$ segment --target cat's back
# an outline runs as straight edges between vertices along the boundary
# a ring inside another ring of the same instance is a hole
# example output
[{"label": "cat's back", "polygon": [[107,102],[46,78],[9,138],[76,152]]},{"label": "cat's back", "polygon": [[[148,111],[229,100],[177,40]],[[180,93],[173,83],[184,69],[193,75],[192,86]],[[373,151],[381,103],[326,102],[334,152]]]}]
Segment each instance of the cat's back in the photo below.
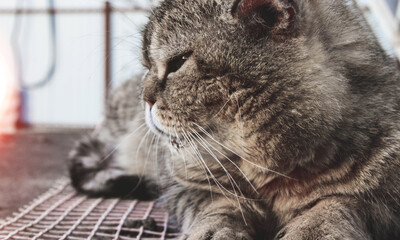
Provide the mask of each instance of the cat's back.
[{"label": "cat's back", "polygon": [[103,125],[108,131],[110,136],[114,138],[118,139],[123,136],[130,132],[133,128],[137,126],[139,122],[143,123],[143,112],[142,107],[140,104],[139,96],[141,76],[134,76],[134,77],[126,81],[118,86],[110,92],[110,95],[107,100],[106,105],[104,116]]}]

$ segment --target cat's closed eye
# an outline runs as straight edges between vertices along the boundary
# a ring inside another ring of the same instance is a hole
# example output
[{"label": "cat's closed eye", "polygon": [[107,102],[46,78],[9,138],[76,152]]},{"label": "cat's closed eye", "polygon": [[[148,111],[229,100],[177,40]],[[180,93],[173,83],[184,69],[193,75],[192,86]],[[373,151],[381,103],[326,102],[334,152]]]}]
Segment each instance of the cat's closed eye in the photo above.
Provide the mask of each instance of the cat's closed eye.
[{"label": "cat's closed eye", "polygon": [[175,57],[170,60],[167,65],[167,68],[165,76],[166,77],[171,73],[177,72],[184,64],[189,58],[191,56],[192,52],[188,52],[181,55]]}]

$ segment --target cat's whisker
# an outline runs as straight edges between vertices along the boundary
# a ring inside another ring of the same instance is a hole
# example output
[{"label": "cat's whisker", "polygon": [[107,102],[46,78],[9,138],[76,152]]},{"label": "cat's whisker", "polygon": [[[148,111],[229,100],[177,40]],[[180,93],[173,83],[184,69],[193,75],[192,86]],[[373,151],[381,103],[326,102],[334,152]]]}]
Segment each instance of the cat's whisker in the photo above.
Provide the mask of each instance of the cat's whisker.
[{"label": "cat's whisker", "polygon": [[197,132],[194,129],[190,128],[193,133],[197,135],[200,139],[202,139],[205,144],[207,144],[216,151],[229,161],[232,164],[237,168],[244,177],[246,180],[257,194],[259,193],[252,183],[248,178],[247,176],[243,171],[237,164],[224,154],[220,151],[217,149],[205,139]]},{"label": "cat's whisker", "polygon": [[[137,186],[132,187],[132,188],[128,194],[127,192],[127,196],[128,196],[137,190],[140,185],[142,182],[144,175],[144,169],[146,168],[147,160],[148,159],[146,159],[143,166],[142,171],[139,175],[138,173],[139,179],[136,185]],[[137,160],[138,158],[138,154],[139,150],[142,146],[143,142],[147,139],[147,137],[151,131],[149,128],[148,130],[141,140],[138,146],[136,153],[135,159]]]},{"label": "cat's whisker", "polygon": [[243,140],[245,136],[244,135],[244,125],[243,121],[240,107],[239,102],[237,95],[234,95],[237,103],[239,116],[239,122],[241,126],[242,134],[242,135]]},{"label": "cat's whisker", "polygon": [[[196,139],[195,140],[209,153],[224,170],[224,171],[228,178],[232,186],[233,191],[234,191],[233,193],[229,191],[227,191],[235,197],[247,200],[253,200],[246,197],[245,196],[241,190],[239,186],[233,177],[220,161],[218,159],[212,151],[212,150],[208,148],[204,143],[204,145],[201,143]],[[240,195],[237,194],[236,189],[237,188],[240,194]]]},{"label": "cat's whisker", "polygon": [[232,98],[232,94],[222,107],[212,118],[213,119],[219,115],[223,110],[225,107],[229,102],[229,100],[230,102]]},{"label": "cat's whisker", "polygon": [[[203,147],[216,161],[223,169],[226,174],[227,174],[228,178],[233,180],[236,186],[239,188],[238,184],[236,182],[232,176],[226,168],[219,160],[218,158],[207,145],[203,140],[198,137],[198,133],[192,130],[192,131],[196,136],[194,136],[194,135],[189,133],[190,136],[193,136],[193,138],[193,139]],[[195,137],[197,136],[197,138]]]},{"label": "cat's whisker", "polygon": [[147,166],[149,160],[150,152],[153,148],[154,142],[154,140],[156,136],[154,133],[152,139],[148,146],[147,155],[143,166],[142,171],[139,176],[139,180],[137,184],[133,190],[130,190],[133,192],[138,188],[142,181],[145,175],[145,170]]},{"label": "cat's whisker", "polygon": [[[193,140],[192,139],[184,129],[181,123],[183,134],[183,135],[185,138],[190,144],[192,148],[198,157],[202,162],[209,172],[212,177],[214,181],[220,189],[225,196],[226,196],[229,201],[230,199],[225,195],[224,190],[225,191],[234,196],[237,197],[237,195],[226,188],[217,180],[215,176],[211,171],[207,165],[204,159],[201,154],[201,153],[193,142]],[[223,188],[224,191],[222,191]],[[228,178],[230,181],[229,177]],[[222,186],[222,189],[221,188]]]},{"label": "cat's whisker", "polygon": [[198,150],[193,141],[189,136],[187,132],[183,129],[182,128],[183,134],[183,136],[188,143],[191,148],[195,153],[199,160],[204,163],[205,167],[210,171],[210,173],[215,180],[217,180],[216,179],[212,173],[209,169],[204,160],[202,156],[200,151]]},{"label": "cat's whisker", "polygon": [[113,7],[111,4],[112,11],[113,11],[123,16],[125,20],[126,20],[130,23],[128,24],[132,24],[135,28],[140,29],[140,26],[136,23],[129,17],[128,17],[127,13],[123,12],[125,11],[118,10],[120,9]]},{"label": "cat's whisker", "polygon": [[[168,134],[168,140],[170,145],[172,145],[172,136],[170,132]],[[172,174],[175,168],[175,163],[176,162],[172,161],[173,166],[172,167]],[[173,154],[172,149],[170,148],[168,148],[172,157]],[[170,126],[168,123],[168,127],[170,128]]]},{"label": "cat's whisker", "polygon": [[185,139],[189,144],[189,145],[194,153],[194,157],[195,155],[201,162],[202,160],[202,158],[201,153],[196,150],[193,143],[188,137],[185,131],[183,129],[183,136]]},{"label": "cat's whisker", "polygon": [[203,171],[205,175],[209,186],[209,190],[212,203],[213,201],[214,203],[214,197],[212,185],[211,180],[212,178],[212,180],[220,191],[222,192],[224,197],[228,199],[229,201],[231,200],[227,198],[226,194],[223,193],[223,189],[220,186],[220,184],[216,183],[217,179],[216,181],[215,177],[208,173],[204,163],[201,163],[203,162],[195,157],[197,156],[194,156],[192,152],[189,152],[190,155],[195,158],[196,162]]},{"label": "cat's whisker", "polygon": [[[181,151],[180,150],[180,154],[184,162],[184,163],[186,178],[187,180],[188,176],[187,163],[185,158],[183,156]],[[175,127],[174,126],[174,131],[176,135],[176,139],[177,138],[180,145],[183,146],[183,144],[181,140],[182,139],[180,139]]]},{"label": "cat's whisker", "polygon": [[207,135],[207,136],[215,142],[222,147],[223,147],[243,160],[248,163],[256,167],[261,169],[278,175],[292,180],[296,180],[297,182],[297,179],[291,177],[284,174],[267,168],[259,165],[250,161],[245,158],[241,156],[237,153],[228,147],[221,143],[212,136],[202,127],[196,123],[192,123],[195,124],[200,130],[200,131]]},{"label": "cat's whisker", "polygon": [[[246,226],[247,226],[247,222],[245,218],[243,210],[240,202],[239,197],[246,199],[240,188],[237,183],[226,168],[224,166],[218,159],[212,151],[204,144],[203,144],[191,134],[189,133],[190,136],[193,136],[194,140],[195,140],[210,154],[223,169],[226,174],[227,175],[230,182],[233,190],[234,192],[234,196],[235,196],[238,203],[239,209]],[[236,191],[236,188],[237,188],[239,192],[241,195],[239,196]]]},{"label": "cat's whisker", "polygon": [[154,51],[166,49],[165,47],[157,47],[151,46],[150,48],[150,46],[147,48],[142,49],[145,51]]},{"label": "cat's whisker", "polygon": [[[128,61],[121,66],[115,73],[115,75],[120,75],[118,74],[124,71],[124,70],[131,67],[132,65],[133,62],[134,64],[135,59],[131,59],[133,60]],[[110,84],[111,86],[111,83]]]},{"label": "cat's whisker", "polygon": [[150,143],[148,147],[147,154],[145,155],[147,155],[145,160],[144,167],[142,171],[142,175],[144,175],[143,172],[144,174],[144,170],[146,166],[146,165],[149,160],[150,153],[153,148],[154,143],[157,135],[155,134],[154,133]]},{"label": "cat's whisker", "polygon": [[[185,148],[185,152],[187,152],[195,161],[198,167],[200,167],[203,171],[205,173],[206,177],[209,187],[210,195],[212,203],[213,201],[213,194],[212,187],[211,183],[210,178],[205,168],[202,164],[197,158],[194,154],[186,149]],[[184,159],[185,159],[183,152],[182,154],[181,152],[181,157]]]},{"label": "cat's whisker", "polygon": [[140,142],[139,143],[138,147],[136,151],[135,159],[138,159],[139,151],[142,146],[144,142],[147,138],[147,137],[151,131],[152,130],[148,129],[144,136],[142,138]]},{"label": "cat's whisker", "polygon": [[[227,174],[229,182],[230,182],[234,192],[232,192],[225,187],[217,180],[217,181],[225,191],[232,195],[236,197],[238,197],[242,198],[242,196],[237,195],[235,187],[235,185],[238,187],[237,183],[235,181],[223,165],[216,159],[216,160],[224,169],[226,174]],[[204,147],[199,141],[195,138],[194,139],[191,137],[195,137],[194,136],[190,134],[187,135],[190,135],[189,138],[194,140],[197,142]],[[211,171],[206,164],[203,157],[201,157],[202,161],[206,166],[207,168],[210,172],[211,174]],[[201,154],[197,147],[194,144],[194,148],[196,148],[198,153],[201,155]],[[214,175],[212,176],[216,179]],[[208,152],[211,154],[214,154],[212,153]]]},{"label": "cat's whisker", "polygon": [[157,51],[163,51],[167,49],[164,47],[149,47],[147,48],[143,48],[142,51],[144,52],[148,52],[146,53],[150,52]]},{"label": "cat's whisker", "polygon": [[225,190],[227,192],[231,192],[225,188],[216,178],[209,168],[208,167],[203,158],[200,152],[195,146],[193,142],[189,139],[187,134],[185,130],[183,129],[182,128],[183,136],[189,144],[202,165],[206,168],[214,182],[219,189],[220,191],[228,201],[232,203],[232,200],[225,194]]},{"label": "cat's whisker", "polygon": [[[146,124],[147,123],[144,123],[140,125],[140,126],[133,130],[125,136],[123,138],[116,146],[114,146],[112,150],[104,157],[102,159],[100,162],[103,162],[107,160],[111,155],[115,153],[122,144],[135,133],[143,128]],[[142,120],[144,119],[139,119]]]},{"label": "cat's whisker", "polygon": [[[156,172],[160,172],[158,168],[158,161],[159,161],[158,159],[159,155],[158,157],[158,152],[159,142],[161,137],[159,136],[157,136],[157,138],[155,148],[155,153],[154,151],[155,157],[153,158],[153,162],[155,162],[155,165],[154,163],[156,170]],[[159,175],[157,173],[157,177],[160,179]]]}]

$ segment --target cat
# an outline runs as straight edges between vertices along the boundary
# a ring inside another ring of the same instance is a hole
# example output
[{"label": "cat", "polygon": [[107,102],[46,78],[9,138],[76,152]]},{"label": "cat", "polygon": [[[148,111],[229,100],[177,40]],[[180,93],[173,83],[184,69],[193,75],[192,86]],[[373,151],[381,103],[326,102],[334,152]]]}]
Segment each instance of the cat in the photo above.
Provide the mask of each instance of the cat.
[{"label": "cat", "polygon": [[146,200],[161,196],[168,209],[180,225],[183,239],[191,240],[254,239],[400,239],[400,76],[394,60],[384,52],[352,0],[164,0],[153,12],[143,32],[143,66],[148,70],[143,77],[136,77],[115,90],[108,103],[104,120],[91,136],[81,141],[70,154],[69,165],[73,185],[80,191],[91,195],[128,196]]}]

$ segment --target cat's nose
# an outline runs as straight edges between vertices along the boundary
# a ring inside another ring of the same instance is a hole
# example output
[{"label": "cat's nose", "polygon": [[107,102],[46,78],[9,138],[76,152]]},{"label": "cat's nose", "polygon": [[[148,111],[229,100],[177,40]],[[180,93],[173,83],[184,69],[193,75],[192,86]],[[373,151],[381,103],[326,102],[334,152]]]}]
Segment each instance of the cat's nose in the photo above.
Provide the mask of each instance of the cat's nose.
[{"label": "cat's nose", "polygon": [[152,108],[155,103],[155,101],[148,97],[144,96],[143,99],[143,100],[149,104],[150,108]]}]

